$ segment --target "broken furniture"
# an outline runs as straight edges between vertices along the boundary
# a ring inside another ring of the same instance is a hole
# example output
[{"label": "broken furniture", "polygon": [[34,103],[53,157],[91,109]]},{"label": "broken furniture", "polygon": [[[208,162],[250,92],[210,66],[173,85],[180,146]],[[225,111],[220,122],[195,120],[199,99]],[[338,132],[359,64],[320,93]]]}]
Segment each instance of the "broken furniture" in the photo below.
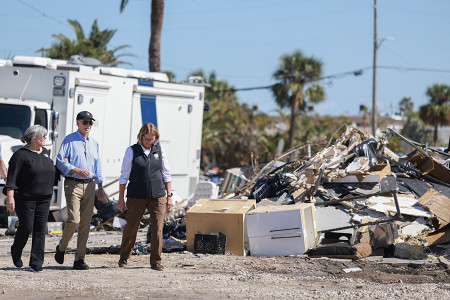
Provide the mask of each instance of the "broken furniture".
[{"label": "broken furniture", "polygon": [[247,231],[249,240],[250,256],[275,256],[298,255],[305,253],[308,249],[313,247],[315,242],[316,236],[314,204],[309,203],[301,203],[293,205],[269,206],[261,206],[247,213]]},{"label": "broken furniture", "polygon": [[[372,193],[364,195],[360,195],[341,199],[335,199],[333,200],[315,203],[316,206],[321,206],[333,204],[338,204],[347,201],[353,201],[366,198],[366,199],[374,196],[378,196],[383,195],[392,194],[394,199],[397,215],[397,219],[403,220],[398,202],[397,195],[397,184],[395,176],[387,176],[380,181],[380,191],[376,193]],[[393,221],[393,218],[388,220],[382,220],[374,222],[363,224],[357,224],[335,228],[323,230],[317,232],[321,234],[324,233],[328,233],[353,228],[354,230],[352,235],[349,241],[350,244],[354,244],[356,237],[357,230],[361,227],[366,225],[370,225]]]}]

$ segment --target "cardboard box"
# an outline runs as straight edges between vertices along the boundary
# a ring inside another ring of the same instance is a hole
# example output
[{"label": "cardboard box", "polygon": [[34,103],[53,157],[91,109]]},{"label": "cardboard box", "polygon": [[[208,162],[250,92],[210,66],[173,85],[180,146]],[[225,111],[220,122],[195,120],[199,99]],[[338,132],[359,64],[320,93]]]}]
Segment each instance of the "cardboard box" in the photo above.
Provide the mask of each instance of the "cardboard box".
[{"label": "cardboard box", "polygon": [[361,183],[380,182],[382,178],[383,178],[392,172],[389,164],[380,164],[375,167],[373,171],[368,174],[364,175],[363,174],[359,175],[348,175],[344,177],[336,177],[331,181],[333,182],[356,183]]},{"label": "cardboard box", "polygon": [[314,246],[317,235],[315,217],[315,206],[311,203],[300,203],[295,205],[269,206],[260,207],[252,211],[247,214],[247,230],[249,239],[250,253],[253,256],[272,256],[301,255]]},{"label": "cardboard box", "polygon": [[194,251],[194,239],[196,233],[207,234],[217,233],[221,232],[227,236],[226,251],[241,256],[245,256],[245,235],[245,221],[246,213],[256,207],[256,200],[222,200],[200,199],[186,212],[187,249],[187,251]]}]

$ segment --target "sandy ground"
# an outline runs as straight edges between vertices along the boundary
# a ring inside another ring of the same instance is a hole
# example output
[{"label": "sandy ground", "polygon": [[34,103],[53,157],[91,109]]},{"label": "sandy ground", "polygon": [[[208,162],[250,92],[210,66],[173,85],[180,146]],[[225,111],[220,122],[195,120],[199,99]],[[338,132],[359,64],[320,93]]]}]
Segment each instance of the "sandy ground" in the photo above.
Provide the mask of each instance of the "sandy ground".
[{"label": "sandy ground", "polygon": [[[0,299],[146,299],[150,298],[171,299],[220,299],[224,298],[253,299],[258,298],[278,299],[282,298],[295,299],[306,297],[313,299],[450,299],[450,272],[447,266],[434,261],[420,261],[389,259],[378,257],[355,261],[338,259],[310,259],[304,256],[282,257],[240,257],[232,255],[195,255],[187,251],[181,252],[163,253],[163,262],[165,270],[161,272],[150,269],[148,255],[134,256],[130,259],[128,268],[119,268],[117,264],[119,256],[108,254],[92,254],[85,257],[91,269],[87,271],[72,271],[73,254],[66,254],[64,266],[57,264],[53,258],[53,252],[59,240],[59,236],[47,237],[44,273],[31,273],[25,268],[19,269],[15,268],[10,257],[10,249],[12,238],[2,236],[0,240]],[[104,247],[120,244],[121,232],[107,231],[91,233],[88,247]],[[30,240],[23,256],[24,265],[28,265]],[[361,271],[345,273],[343,269],[360,267]],[[145,241],[145,232],[139,232],[138,241]],[[74,238],[68,248],[76,247]]]}]

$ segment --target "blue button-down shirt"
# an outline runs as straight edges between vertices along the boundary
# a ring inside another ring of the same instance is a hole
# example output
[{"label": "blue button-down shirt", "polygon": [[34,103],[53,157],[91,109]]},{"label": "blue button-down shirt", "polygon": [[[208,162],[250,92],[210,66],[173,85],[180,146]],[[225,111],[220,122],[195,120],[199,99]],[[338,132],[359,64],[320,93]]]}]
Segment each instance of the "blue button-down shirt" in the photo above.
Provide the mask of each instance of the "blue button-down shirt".
[{"label": "blue button-down shirt", "polygon": [[78,131],[77,131],[66,136],[63,141],[56,160],[56,165],[63,175],[81,179],[86,179],[81,176],[73,173],[69,174],[70,171],[76,167],[81,169],[85,169],[91,173],[87,178],[94,178],[98,184],[103,182],[100,160],[98,143],[94,138],[90,137],[84,138],[82,134]]}]

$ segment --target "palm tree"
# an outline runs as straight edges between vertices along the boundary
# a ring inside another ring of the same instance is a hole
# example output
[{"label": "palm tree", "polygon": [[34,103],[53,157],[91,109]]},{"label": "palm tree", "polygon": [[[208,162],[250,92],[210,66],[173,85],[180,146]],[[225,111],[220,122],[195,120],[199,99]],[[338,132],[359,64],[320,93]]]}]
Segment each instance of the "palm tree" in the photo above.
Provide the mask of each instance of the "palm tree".
[{"label": "palm tree", "polygon": [[414,104],[411,99],[411,97],[403,97],[401,101],[399,103],[400,110],[402,113],[402,114],[407,116],[411,113],[412,113],[414,108]]},{"label": "palm tree", "polygon": [[435,146],[437,146],[438,140],[438,127],[443,126],[450,125],[450,86],[444,85],[435,84],[428,88],[426,94],[430,99],[429,103],[420,107],[419,112],[419,116],[424,122],[433,126],[434,128],[433,141]]},{"label": "palm tree", "polygon": [[[164,12],[164,0],[152,0],[151,19],[151,34],[148,53],[149,55],[149,70],[152,72],[161,72],[161,37],[163,20]],[[122,13],[129,2],[129,0],[121,0],[120,12]]]},{"label": "palm tree", "polygon": [[98,27],[97,19],[95,20],[91,28],[91,32],[88,38],[86,36],[79,22],[75,20],[68,20],[76,35],[76,40],[72,40],[64,35],[62,34],[56,34],[52,36],[58,41],[51,44],[51,47],[46,49],[42,48],[35,52],[42,52],[43,56],[59,59],[68,59],[73,55],[79,55],[87,57],[93,57],[99,59],[104,65],[114,67],[121,64],[126,64],[131,65],[130,63],[119,60],[120,57],[125,56],[133,56],[132,54],[126,53],[117,55],[116,53],[121,50],[130,47],[129,45],[124,45],[111,49],[107,47],[117,30],[116,29],[112,30],[106,29],[102,31]]},{"label": "palm tree", "polygon": [[432,139],[433,139],[433,130],[429,129],[423,121],[419,118],[418,113],[413,112],[407,116],[406,120],[400,133],[404,136],[414,141],[424,144]]},{"label": "palm tree", "polygon": [[272,88],[276,101],[281,108],[290,107],[291,111],[288,148],[292,148],[295,134],[295,121],[297,113],[304,113],[309,103],[319,103],[325,99],[325,93],[323,87],[315,82],[321,79],[322,71],[322,63],[313,57],[305,57],[299,50],[290,55],[283,55],[280,60],[280,65],[273,75],[273,78],[278,81]]},{"label": "palm tree", "polygon": [[174,72],[166,70],[167,71],[161,71],[167,75],[170,82],[174,82],[176,77],[176,74]]}]

